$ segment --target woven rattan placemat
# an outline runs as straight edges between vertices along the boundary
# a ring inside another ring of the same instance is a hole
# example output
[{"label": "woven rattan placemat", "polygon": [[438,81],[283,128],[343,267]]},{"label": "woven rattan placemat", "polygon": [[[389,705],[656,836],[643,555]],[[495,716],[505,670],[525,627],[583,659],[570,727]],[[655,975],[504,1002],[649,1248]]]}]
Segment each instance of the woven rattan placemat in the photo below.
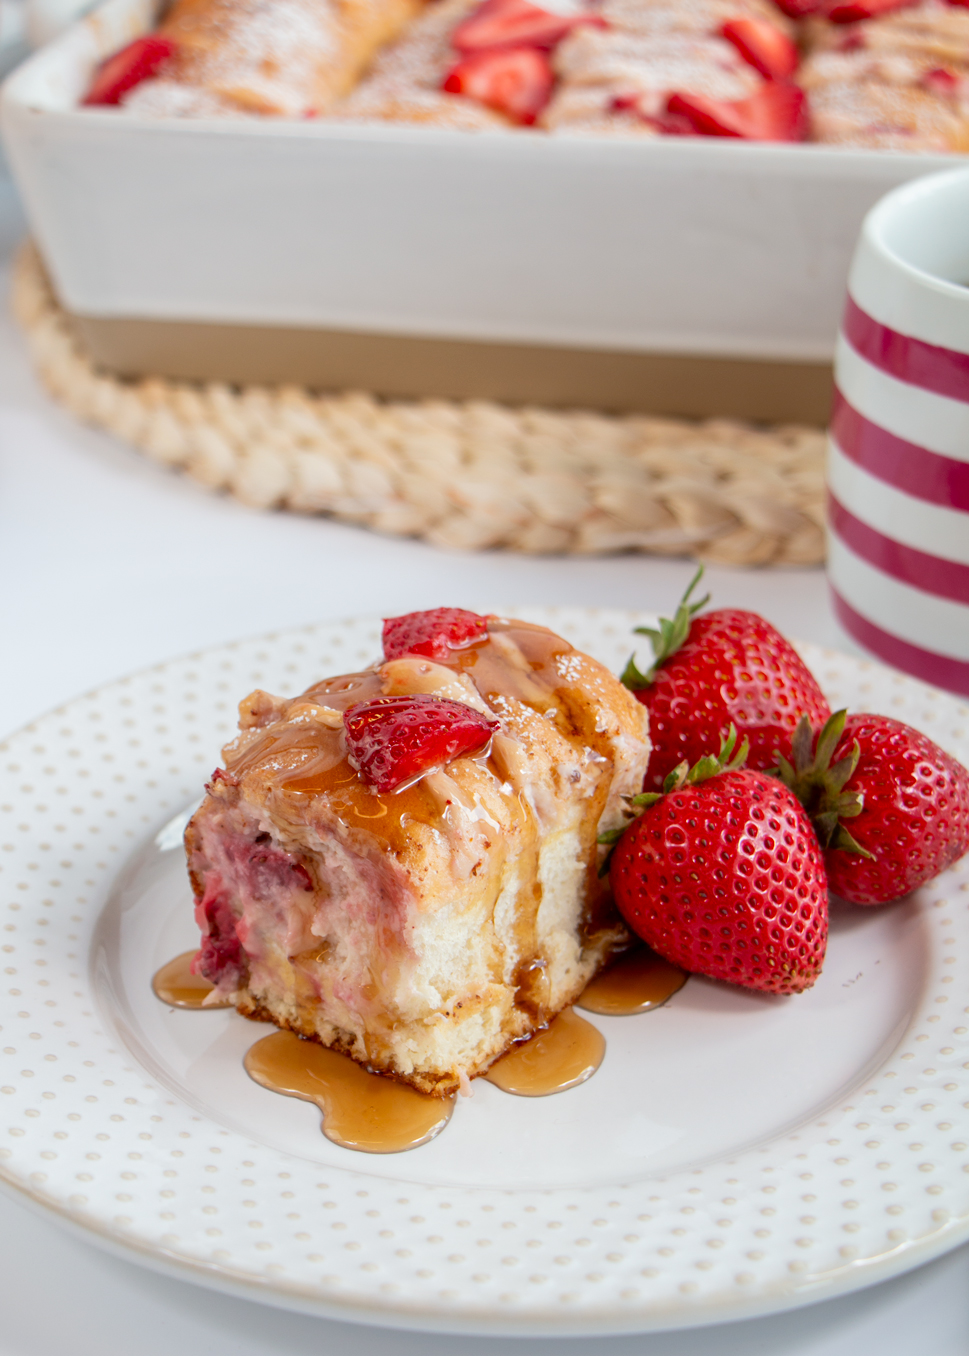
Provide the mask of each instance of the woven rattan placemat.
[{"label": "woven rattan placemat", "polygon": [[543,554],[605,554],[626,551],[695,556],[724,565],[802,565],[819,563],[824,557],[824,434],[795,424],[761,428],[724,420],[692,421],[501,406],[481,401],[383,401],[361,392],[322,396],[296,386],[234,388],[157,379],[124,380],[97,370],[83,349],[51,289],[38,253],[27,245],[15,267],[13,302],[38,374],[54,397],[82,420],[110,431],[154,459],[251,506],[333,516],[385,533],[418,537],[447,548],[498,548]]}]

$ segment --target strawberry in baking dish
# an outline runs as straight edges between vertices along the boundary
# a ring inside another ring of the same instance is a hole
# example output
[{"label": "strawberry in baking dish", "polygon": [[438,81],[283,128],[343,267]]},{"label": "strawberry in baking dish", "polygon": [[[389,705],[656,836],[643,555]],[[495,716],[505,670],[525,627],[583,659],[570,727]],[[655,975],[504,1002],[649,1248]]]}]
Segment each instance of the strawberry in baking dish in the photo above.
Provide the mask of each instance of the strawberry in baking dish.
[{"label": "strawberry in baking dish", "polygon": [[796,70],[799,62],[798,50],[793,40],[776,25],[764,19],[746,16],[727,21],[721,28],[722,35],[735,46],[746,61],[768,80],[789,80]]},{"label": "strawberry in baking dish", "polygon": [[118,105],[124,96],[144,81],[156,76],[176,52],[176,43],[165,35],[154,34],[140,37],[107,58],[98,68],[83,103],[89,106],[107,106]]},{"label": "strawberry in baking dish", "polygon": [[586,11],[563,14],[544,9],[526,0],[483,0],[479,7],[456,27],[450,40],[455,50],[465,55],[486,50],[511,47],[530,47],[549,51],[569,33],[579,26],[607,27],[605,20],[597,13]]},{"label": "strawberry in baking dish", "polygon": [[466,96],[522,125],[532,125],[550,100],[554,78],[546,53],[531,47],[503,48],[491,51],[485,50],[464,58],[453,66],[445,77],[442,88],[447,92]]},{"label": "strawberry in baking dish", "polygon": [[666,106],[666,113],[687,120],[696,134],[763,141],[786,142],[803,141],[807,133],[807,105],[804,92],[792,84],[765,83],[761,89],[744,100],[726,101],[711,99],[701,95],[676,93],[670,96]]},{"label": "strawberry in baking dish", "polygon": [[548,54],[571,32],[582,26],[606,27],[603,17],[589,10],[560,15],[523,0],[485,0],[452,31],[451,45],[461,58],[446,73],[441,87],[447,92],[466,96],[522,125],[532,125],[549,102],[555,79]]},{"label": "strawberry in baking dish", "polygon": [[793,84],[799,62],[796,27],[768,0],[602,0],[598,8],[607,28],[578,28],[561,42],[552,57],[558,80],[553,99],[540,121],[552,130],[601,131],[619,130],[644,135],[709,135],[761,140],[796,140],[804,135],[803,99]]}]

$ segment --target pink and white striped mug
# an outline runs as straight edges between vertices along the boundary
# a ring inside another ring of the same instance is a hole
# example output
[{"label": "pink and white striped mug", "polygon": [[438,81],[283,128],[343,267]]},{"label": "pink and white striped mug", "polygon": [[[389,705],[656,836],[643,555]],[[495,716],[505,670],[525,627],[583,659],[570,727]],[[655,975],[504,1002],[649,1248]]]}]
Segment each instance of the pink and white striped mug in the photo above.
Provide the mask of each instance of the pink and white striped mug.
[{"label": "pink and white striped mug", "polygon": [[829,578],[838,620],[860,644],[890,664],[938,686],[969,696],[969,169],[923,177],[890,193],[867,215],[851,267],[847,301],[836,357],[836,388],[829,443]]}]

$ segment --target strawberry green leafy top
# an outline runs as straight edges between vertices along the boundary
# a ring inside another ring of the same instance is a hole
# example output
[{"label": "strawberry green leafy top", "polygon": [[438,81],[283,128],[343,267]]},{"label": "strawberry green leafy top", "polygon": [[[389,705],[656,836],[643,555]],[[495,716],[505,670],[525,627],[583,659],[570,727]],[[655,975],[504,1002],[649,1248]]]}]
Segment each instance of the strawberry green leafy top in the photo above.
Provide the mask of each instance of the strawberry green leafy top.
[{"label": "strawberry green leafy top", "polygon": [[655,678],[658,667],[677,652],[687,639],[693,617],[706,606],[710,599],[710,593],[697,602],[689,603],[690,595],[703,576],[704,566],[700,565],[684,594],[672,619],[660,617],[658,629],[643,626],[634,628],[634,634],[645,634],[650,638],[654,654],[654,662],[644,675],[635,663],[635,655],[631,656],[619,680],[630,690],[641,690],[651,685]]}]

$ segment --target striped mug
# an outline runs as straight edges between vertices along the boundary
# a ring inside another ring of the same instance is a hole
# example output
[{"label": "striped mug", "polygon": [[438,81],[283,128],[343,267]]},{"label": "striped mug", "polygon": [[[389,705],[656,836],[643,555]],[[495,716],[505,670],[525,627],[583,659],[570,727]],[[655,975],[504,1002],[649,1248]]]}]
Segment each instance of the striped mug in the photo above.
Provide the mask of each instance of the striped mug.
[{"label": "striped mug", "polygon": [[829,442],[829,579],[838,620],[861,645],[890,664],[938,686],[969,696],[969,169],[918,179],[890,193],[867,215],[851,267],[847,300],[836,356],[836,387]]}]

